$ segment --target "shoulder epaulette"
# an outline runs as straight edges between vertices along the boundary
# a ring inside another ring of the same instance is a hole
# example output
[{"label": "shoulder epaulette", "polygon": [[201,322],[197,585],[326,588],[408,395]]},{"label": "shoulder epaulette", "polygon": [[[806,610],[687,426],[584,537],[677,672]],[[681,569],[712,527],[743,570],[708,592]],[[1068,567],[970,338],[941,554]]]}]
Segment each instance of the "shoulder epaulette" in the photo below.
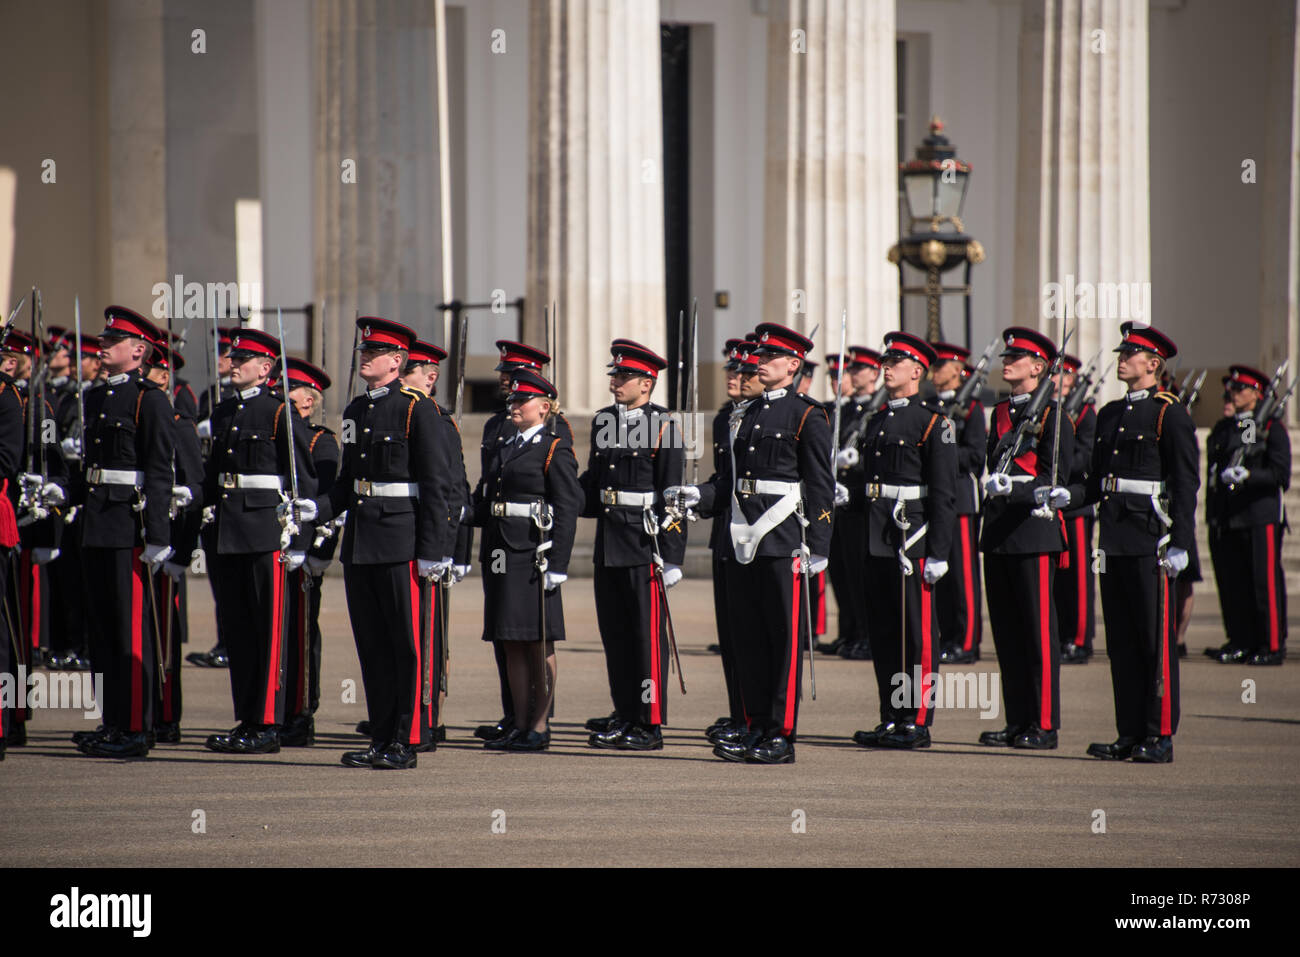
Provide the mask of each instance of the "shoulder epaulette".
[{"label": "shoulder epaulette", "polygon": [[795,393],[798,397],[809,403],[820,407],[825,408],[824,404],[820,400],[816,399],[809,393]]},{"label": "shoulder epaulette", "polygon": [[418,400],[423,399],[428,399],[429,397],[418,390],[408,387],[403,386],[398,390],[403,394]]},{"label": "shoulder epaulette", "polygon": [[1178,402],[1178,397],[1173,393],[1166,391],[1160,391],[1155,393],[1154,398],[1159,399],[1167,403],[1174,403]]},{"label": "shoulder epaulette", "polygon": [[333,430],[326,426],[321,424],[313,424],[312,427],[317,434],[324,433],[332,435],[336,434]]}]

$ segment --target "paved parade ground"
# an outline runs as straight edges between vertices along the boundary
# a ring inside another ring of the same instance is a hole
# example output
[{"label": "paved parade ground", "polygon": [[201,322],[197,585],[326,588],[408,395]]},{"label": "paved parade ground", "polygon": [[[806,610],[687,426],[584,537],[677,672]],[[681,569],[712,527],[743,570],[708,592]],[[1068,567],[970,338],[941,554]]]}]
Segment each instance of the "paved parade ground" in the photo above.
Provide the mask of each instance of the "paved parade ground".
[{"label": "paved parade ground", "polygon": [[[796,765],[771,767],[729,764],[714,757],[700,730],[725,709],[720,659],[705,649],[714,639],[710,582],[689,578],[671,592],[689,694],[671,693],[665,751],[646,754],[599,752],[587,746],[582,721],[610,709],[588,578],[564,585],[569,640],[561,646],[558,706],[549,754],[485,753],[471,729],[500,716],[493,656],[479,638],[483,605],[478,578],[455,588],[447,743],[406,772],[349,769],[338,764],[341,750],[363,746],[352,726],[366,715],[340,577],[330,576],[323,595],[324,686],[315,747],[252,757],[217,755],[202,747],[205,735],[232,726],[228,672],[185,666],[183,743],[158,746],[145,761],[119,762],[83,757],[69,743],[69,733],[95,724],[70,711],[37,711],[28,747],[12,749],[0,769],[0,856],[10,864],[36,866],[748,865],[973,866],[1295,866],[1300,864],[1300,661],[1276,669],[1217,665],[1200,656],[1201,648],[1223,642],[1214,592],[1201,592],[1182,672],[1183,714],[1172,766],[1105,763],[1084,756],[1088,742],[1114,738],[1110,676],[1103,653],[1089,665],[1062,667],[1062,746],[1055,752],[990,751],[974,743],[980,731],[1001,727],[1001,717],[982,721],[978,709],[938,712],[932,749],[911,753],[862,750],[848,737],[878,720],[871,664],[817,657],[817,701],[803,700]],[[215,630],[207,583],[191,582],[191,651],[211,648]],[[997,672],[986,627],[985,658],[973,670]],[[358,703],[341,702],[344,679],[356,679]],[[1244,679],[1254,680],[1256,703],[1242,703]]]}]

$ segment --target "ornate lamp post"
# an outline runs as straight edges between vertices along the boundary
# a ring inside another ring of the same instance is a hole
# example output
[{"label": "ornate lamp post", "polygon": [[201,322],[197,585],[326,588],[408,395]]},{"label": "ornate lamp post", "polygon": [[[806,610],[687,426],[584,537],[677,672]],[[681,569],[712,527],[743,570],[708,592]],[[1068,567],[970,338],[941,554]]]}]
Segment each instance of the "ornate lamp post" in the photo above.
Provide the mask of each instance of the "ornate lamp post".
[{"label": "ornate lamp post", "polygon": [[[930,134],[917,149],[915,158],[900,164],[900,193],[908,220],[907,235],[889,250],[888,260],[898,266],[900,278],[900,319],[906,295],[924,295],[927,303],[927,321],[926,336],[929,341],[943,341],[940,302],[944,294],[962,295],[965,300],[965,337],[968,348],[971,340],[971,268],[985,259],[982,243],[964,234],[961,216],[966,196],[971,166],[956,156],[956,149],[943,134],[944,125],[936,115],[931,121]],[[963,285],[944,286],[941,281],[942,274],[964,263],[965,276]],[[904,263],[924,274],[924,285],[907,285]]]}]

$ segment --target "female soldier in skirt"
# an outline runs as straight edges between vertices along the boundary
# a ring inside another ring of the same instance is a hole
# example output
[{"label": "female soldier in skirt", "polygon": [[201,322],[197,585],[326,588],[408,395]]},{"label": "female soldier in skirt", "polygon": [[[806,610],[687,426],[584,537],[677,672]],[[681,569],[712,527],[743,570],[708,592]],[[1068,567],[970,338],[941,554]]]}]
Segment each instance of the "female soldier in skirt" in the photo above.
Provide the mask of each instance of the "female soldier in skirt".
[{"label": "female soldier in skirt", "polygon": [[485,600],[483,641],[500,641],[506,652],[507,671],[516,724],[507,734],[484,743],[488,750],[539,751],[548,749],[550,738],[547,722],[554,694],[557,668],[553,642],[565,639],[560,585],[565,579],[582,502],[576,459],[570,438],[552,434],[546,425],[558,408],[556,388],[532,369],[514,371],[507,401],[511,420],[519,433],[504,446],[492,472],[484,477],[475,505],[475,524],[483,528],[481,559]]}]

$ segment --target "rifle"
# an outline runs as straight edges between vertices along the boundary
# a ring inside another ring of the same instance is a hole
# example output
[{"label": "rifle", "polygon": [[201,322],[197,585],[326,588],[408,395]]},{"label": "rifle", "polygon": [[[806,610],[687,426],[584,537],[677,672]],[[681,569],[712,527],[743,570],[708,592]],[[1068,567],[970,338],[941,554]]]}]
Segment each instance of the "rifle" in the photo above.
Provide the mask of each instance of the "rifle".
[{"label": "rifle", "polygon": [[1189,412],[1194,408],[1207,375],[1208,370],[1201,370],[1196,379],[1191,383],[1190,387],[1185,384],[1183,389],[1179,394],[1179,399]]},{"label": "rifle", "polygon": [[955,418],[958,412],[964,414],[973,399],[986,380],[991,361],[1002,340],[996,336],[986,347],[972,371],[945,409],[945,415],[950,418]]},{"label": "rifle", "polygon": [[1008,433],[1009,439],[1005,437],[1000,442],[1002,449],[994,472],[1007,473],[1016,457],[1022,453],[1026,444],[1037,436],[1037,421],[1052,398],[1053,389],[1052,376],[1059,374],[1063,359],[1064,351],[1075,330],[1071,330],[1062,344],[1055,360],[1036,388],[1025,408],[1014,430]]},{"label": "rifle", "polygon": [[1088,394],[1094,384],[1097,380],[1096,371],[1102,350],[1098,350],[1078,374],[1071,392],[1065,399],[1064,404],[1065,414],[1069,416],[1072,421],[1076,420],[1089,400]]},{"label": "rifle", "polygon": [[[1065,330],[1066,317],[1062,314],[1060,331],[1063,342],[1048,378],[1049,382],[1053,373],[1057,379],[1053,391],[1055,403],[1053,448],[1050,480],[1048,491],[1057,487],[1059,468],[1059,456],[1062,410],[1062,396],[1064,352],[1064,342],[1068,340]],[[1037,517],[1051,519],[1056,511],[1048,497],[1033,513]]]},{"label": "rifle", "polygon": [[26,300],[26,295],[18,303],[5,321],[0,338],[0,351],[2,351],[4,346],[7,341],[10,331],[17,316],[21,310]]}]

